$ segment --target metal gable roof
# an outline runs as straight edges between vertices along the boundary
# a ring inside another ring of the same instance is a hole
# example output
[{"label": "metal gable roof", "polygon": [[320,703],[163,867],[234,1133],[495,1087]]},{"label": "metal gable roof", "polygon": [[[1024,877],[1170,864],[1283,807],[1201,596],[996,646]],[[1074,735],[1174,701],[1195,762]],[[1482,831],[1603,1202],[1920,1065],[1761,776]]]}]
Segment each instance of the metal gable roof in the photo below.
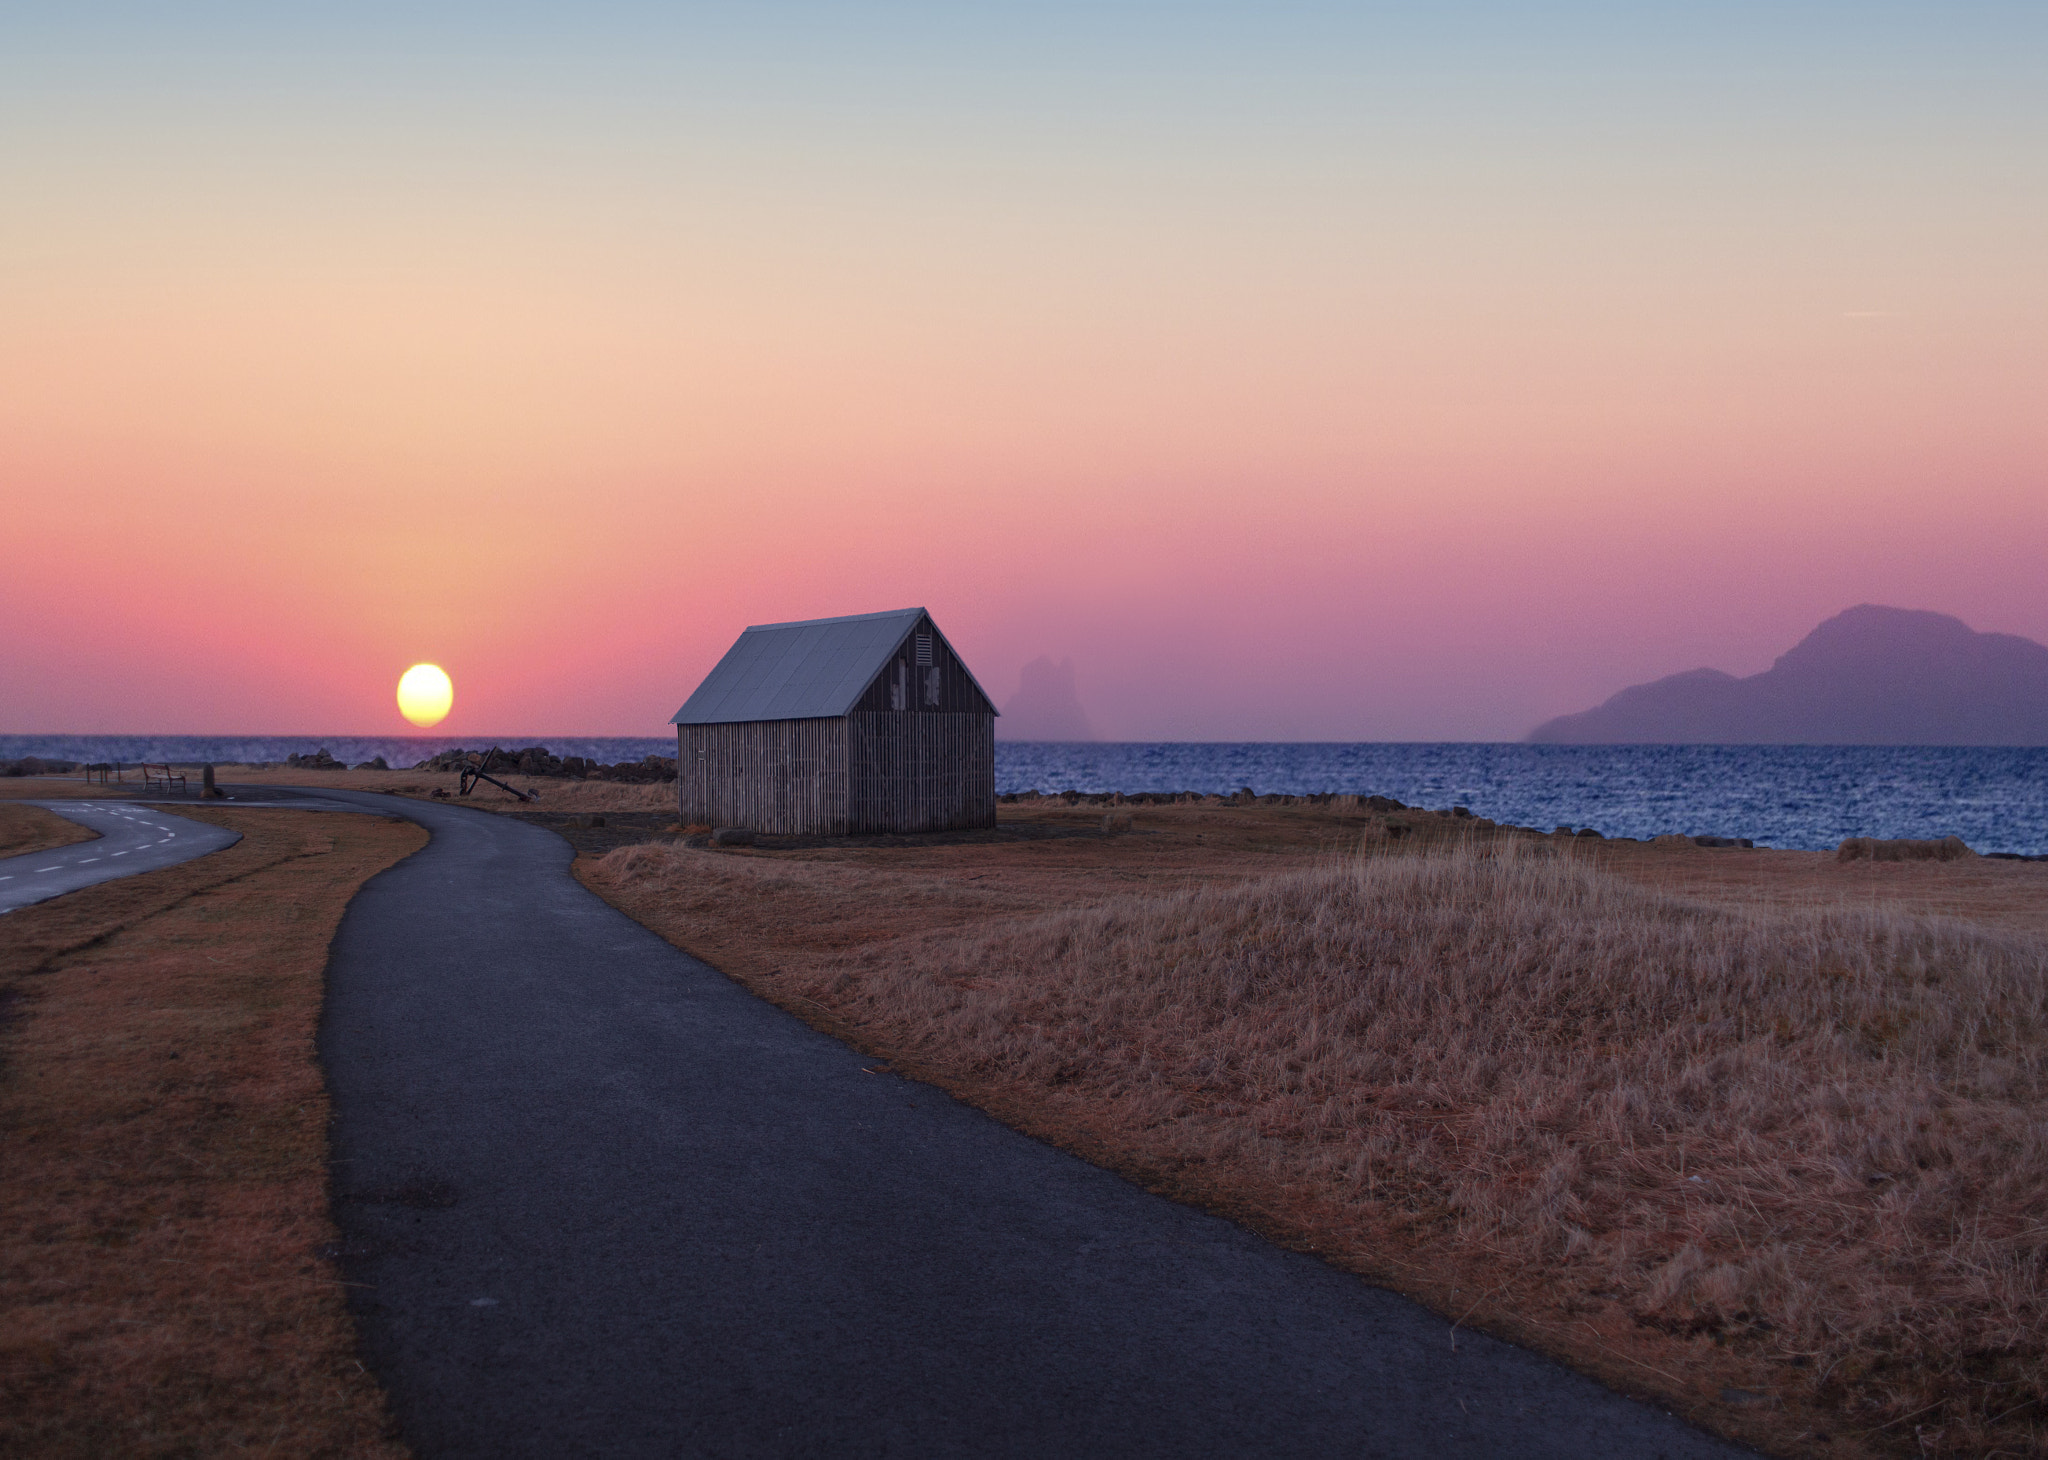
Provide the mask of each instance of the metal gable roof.
[{"label": "metal gable roof", "polygon": [[845,716],[926,611],[918,607],[890,612],[747,627],[672,719],[673,724],[709,724]]}]

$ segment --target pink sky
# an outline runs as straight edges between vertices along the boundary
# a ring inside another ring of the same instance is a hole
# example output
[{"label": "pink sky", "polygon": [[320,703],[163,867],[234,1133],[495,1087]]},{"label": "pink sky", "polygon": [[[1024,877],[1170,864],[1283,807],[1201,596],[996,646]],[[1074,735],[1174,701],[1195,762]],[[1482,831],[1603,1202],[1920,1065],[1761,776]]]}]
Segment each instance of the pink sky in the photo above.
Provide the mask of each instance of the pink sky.
[{"label": "pink sky", "polygon": [[1612,94],[1627,127],[1539,95],[1362,112],[1302,54],[1299,104],[1277,83],[1220,117],[1195,101],[1208,54],[1175,56],[1188,88],[1133,114],[1106,109],[1114,78],[1035,76],[986,106],[932,82],[686,116],[651,82],[640,111],[585,77],[566,80],[529,116],[517,86],[485,74],[451,102],[422,73],[342,78],[313,102],[202,70],[99,97],[49,81],[0,119],[36,122],[0,169],[0,476],[6,507],[0,732],[404,733],[391,690],[407,664],[438,661],[457,685],[446,734],[653,734],[745,624],[925,604],[1000,701],[1033,657],[1073,658],[1092,721],[1107,738],[1499,739],[1652,676],[1701,665],[1754,673],[1828,614],[1865,600],[1955,613],[1975,627],[2048,640],[2048,227],[2039,100],[1959,110],[1942,86],[1981,94],[2004,74],[1951,69],[1916,103],[1841,78],[1747,78],[1755,111],[1699,109],[1729,79],[1711,71]]}]

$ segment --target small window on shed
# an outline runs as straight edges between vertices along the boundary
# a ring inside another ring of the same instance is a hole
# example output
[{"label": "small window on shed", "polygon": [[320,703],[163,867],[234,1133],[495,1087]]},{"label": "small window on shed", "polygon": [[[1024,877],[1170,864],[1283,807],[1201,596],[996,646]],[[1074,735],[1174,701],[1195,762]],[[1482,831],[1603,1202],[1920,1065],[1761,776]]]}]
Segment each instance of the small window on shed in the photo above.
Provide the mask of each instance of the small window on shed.
[{"label": "small window on shed", "polygon": [[931,635],[922,633],[915,636],[916,664],[920,667],[929,667],[933,665],[933,641]]}]

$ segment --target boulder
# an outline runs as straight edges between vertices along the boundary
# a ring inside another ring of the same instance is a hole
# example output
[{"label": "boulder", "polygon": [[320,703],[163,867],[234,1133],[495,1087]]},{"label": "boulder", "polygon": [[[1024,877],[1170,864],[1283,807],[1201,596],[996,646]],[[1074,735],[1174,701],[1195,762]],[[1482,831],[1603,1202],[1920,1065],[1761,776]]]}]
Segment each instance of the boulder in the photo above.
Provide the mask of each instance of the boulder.
[{"label": "boulder", "polygon": [[515,771],[528,776],[544,776],[561,774],[563,762],[544,746],[536,745],[520,748],[498,749],[492,765],[494,770]]},{"label": "boulder", "polygon": [[751,829],[732,827],[716,828],[711,835],[711,841],[713,845],[729,847],[748,847],[755,844],[755,834]]},{"label": "boulder", "polygon": [[1839,862],[1866,860],[1882,862],[1929,861],[1945,862],[1974,857],[1978,854],[1957,836],[1952,835],[1939,839],[1882,839],[1863,837],[1849,837],[1839,844],[1836,856]]},{"label": "boulder", "polygon": [[286,763],[287,768],[321,770],[347,770],[346,764],[335,759],[326,748],[322,747],[312,754],[302,754],[294,753],[288,756]]}]

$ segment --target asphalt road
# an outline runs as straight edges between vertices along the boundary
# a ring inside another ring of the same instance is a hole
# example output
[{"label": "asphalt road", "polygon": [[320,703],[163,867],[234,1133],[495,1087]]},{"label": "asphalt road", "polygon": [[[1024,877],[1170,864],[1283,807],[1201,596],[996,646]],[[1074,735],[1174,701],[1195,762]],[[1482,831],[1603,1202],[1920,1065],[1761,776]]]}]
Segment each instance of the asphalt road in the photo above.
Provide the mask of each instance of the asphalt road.
[{"label": "asphalt road", "polygon": [[105,881],[174,865],[235,844],[241,834],[165,812],[156,806],[124,800],[53,800],[28,802],[100,833],[98,839],[42,852],[34,852],[0,860],[0,914]]},{"label": "asphalt road", "polygon": [[366,1360],[388,1389],[406,1439],[419,1456],[1431,1456],[1707,1457],[1745,1453],[1530,1353],[1452,1325],[1418,1306],[1025,1137],[935,1090],[888,1074],[647,932],[574,883],[568,846],[549,831],[472,810],[336,792],[327,795],[414,818],[433,832],[429,846],[365,884],[334,940],[320,1046],[334,1101],[335,1212]]}]

